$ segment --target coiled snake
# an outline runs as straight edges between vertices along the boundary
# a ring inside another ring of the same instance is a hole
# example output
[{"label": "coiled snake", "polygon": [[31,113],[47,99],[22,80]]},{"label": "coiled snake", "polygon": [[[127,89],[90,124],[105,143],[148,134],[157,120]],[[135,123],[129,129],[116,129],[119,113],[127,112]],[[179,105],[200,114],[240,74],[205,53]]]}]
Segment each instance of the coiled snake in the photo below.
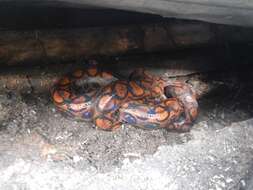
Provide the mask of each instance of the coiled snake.
[{"label": "coiled snake", "polygon": [[[121,80],[116,78],[110,73],[99,69],[96,64],[92,64],[86,69],[80,69],[66,75],[59,80],[54,86],[51,91],[53,101],[57,108],[63,112],[75,118],[93,122],[99,128],[105,130],[113,130],[117,128],[123,123],[127,123],[131,125],[147,129],[155,129],[160,128],[173,129],[179,131],[189,131],[193,121],[197,118],[198,105],[195,94],[189,85],[183,82],[177,82],[167,81],[158,76],[154,76],[141,69],[134,71],[130,76],[128,80]],[[80,89],[80,81],[93,79],[94,78],[100,78],[107,84],[101,85],[93,84],[83,85]]]}]

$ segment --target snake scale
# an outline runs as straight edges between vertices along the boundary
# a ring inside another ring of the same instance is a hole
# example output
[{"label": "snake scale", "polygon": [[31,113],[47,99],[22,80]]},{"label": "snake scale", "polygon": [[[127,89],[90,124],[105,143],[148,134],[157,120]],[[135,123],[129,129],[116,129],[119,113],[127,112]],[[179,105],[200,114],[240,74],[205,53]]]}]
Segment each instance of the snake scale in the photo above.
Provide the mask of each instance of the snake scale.
[{"label": "snake scale", "polygon": [[[146,129],[153,129],[164,128],[174,130],[181,132],[189,131],[198,113],[198,105],[195,92],[187,83],[176,81],[167,81],[161,77],[149,74],[144,69],[137,69],[131,74],[127,80],[122,80],[117,78],[111,73],[103,70],[98,67],[95,61],[91,61],[88,68],[84,69],[79,69],[65,75],[55,84],[51,90],[52,98],[54,103],[59,110],[66,113],[72,117],[86,121],[93,122],[97,128],[110,131],[119,128],[121,124],[126,123],[138,127]],[[94,78],[99,78],[105,82],[102,86],[96,83],[88,83],[80,85],[79,83],[84,80],[89,80]]]}]

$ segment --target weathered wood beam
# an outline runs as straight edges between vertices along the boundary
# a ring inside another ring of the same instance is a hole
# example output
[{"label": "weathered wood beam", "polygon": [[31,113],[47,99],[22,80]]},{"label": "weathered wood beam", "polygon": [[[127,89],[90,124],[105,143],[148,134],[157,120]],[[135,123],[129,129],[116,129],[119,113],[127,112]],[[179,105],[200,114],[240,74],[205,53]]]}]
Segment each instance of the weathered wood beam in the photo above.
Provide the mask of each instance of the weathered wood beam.
[{"label": "weathered wood beam", "polygon": [[62,30],[12,31],[0,31],[0,65],[20,65],[29,64],[38,65],[42,63],[63,62],[82,59],[82,58],[100,55],[118,55],[136,53],[144,53],[157,52],[194,47],[217,45],[223,45],[231,43],[249,43],[253,42],[253,29],[242,28],[209,24],[200,22],[170,21],[172,22],[142,25],[136,25],[116,27],[106,27]]}]

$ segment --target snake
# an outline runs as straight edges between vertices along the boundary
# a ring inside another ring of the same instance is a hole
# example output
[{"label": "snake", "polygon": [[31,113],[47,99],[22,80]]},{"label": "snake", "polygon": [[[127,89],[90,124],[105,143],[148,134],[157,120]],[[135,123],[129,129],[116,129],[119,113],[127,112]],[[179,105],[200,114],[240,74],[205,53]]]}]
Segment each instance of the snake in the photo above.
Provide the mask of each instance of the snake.
[{"label": "snake", "polygon": [[[189,131],[197,117],[198,113],[198,104],[196,94],[190,85],[184,82],[176,81],[169,81],[159,76],[153,75],[142,69],[137,69],[126,79],[120,79],[110,72],[102,69],[97,66],[97,62],[93,59],[87,68],[79,69],[64,75],[55,83],[51,89],[51,94],[54,105],[62,112],[73,118],[93,123],[97,128],[108,131],[112,131],[119,128],[123,124],[127,124],[145,129],[157,129],[162,128],[184,132]],[[99,84],[93,81],[95,79],[99,79],[104,84]]]}]

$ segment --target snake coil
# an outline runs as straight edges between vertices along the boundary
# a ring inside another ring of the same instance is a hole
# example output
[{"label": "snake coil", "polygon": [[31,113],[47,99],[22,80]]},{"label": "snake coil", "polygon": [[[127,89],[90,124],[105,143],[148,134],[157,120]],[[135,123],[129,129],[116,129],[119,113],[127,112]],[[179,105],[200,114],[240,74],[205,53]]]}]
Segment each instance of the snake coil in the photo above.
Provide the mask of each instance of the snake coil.
[{"label": "snake coil", "polygon": [[[173,129],[179,131],[189,131],[192,124],[196,118],[198,113],[198,105],[195,94],[189,85],[183,82],[175,81],[167,81],[159,77],[148,74],[144,69],[139,69],[132,73],[128,80],[120,80],[115,77],[109,72],[104,71],[98,68],[96,64],[92,64],[86,69],[79,69],[62,77],[53,87],[51,91],[53,102],[59,110],[75,118],[92,122],[99,128],[105,130],[113,130],[117,128],[123,123],[127,123],[131,125],[147,129],[155,129],[160,128]],[[103,80],[103,85],[89,83],[80,87],[80,82],[84,80],[88,81],[95,78],[99,78]]]}]

